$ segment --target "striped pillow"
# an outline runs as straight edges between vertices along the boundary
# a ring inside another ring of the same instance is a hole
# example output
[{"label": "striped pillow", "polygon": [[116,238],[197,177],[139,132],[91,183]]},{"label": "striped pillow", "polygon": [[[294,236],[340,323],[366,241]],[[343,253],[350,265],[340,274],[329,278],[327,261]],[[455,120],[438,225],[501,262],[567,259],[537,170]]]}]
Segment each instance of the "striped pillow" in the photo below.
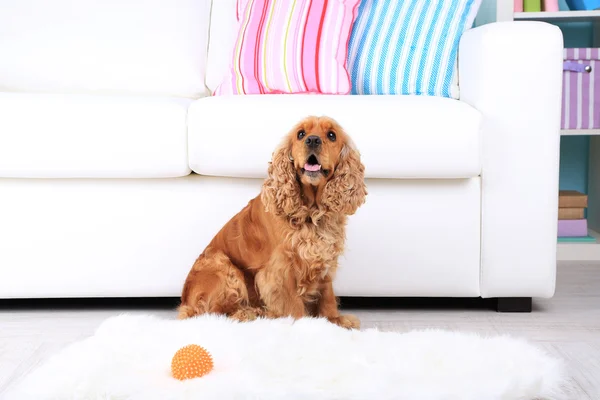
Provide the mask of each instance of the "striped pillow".
[{"label": "striped pillow", "polygon": [[238,94],[309,93],[336,94],[348,94],[350,90],[350,80],[346,66],[348,43],[352,26],[355,19],[359,0],[238,0],[238,34],[234,48],[229,76],[215,91],[215,95]]},{"label": "striped pillow", "polygon": [[348,69],[351,75],[352,94],[391,94],[440,96],[445,97],[458,98],[457,53],[460,38],[463,32],[471,27],[482,0],[363,0],[358,9],[358,13],[351,35],[348,54]]}]

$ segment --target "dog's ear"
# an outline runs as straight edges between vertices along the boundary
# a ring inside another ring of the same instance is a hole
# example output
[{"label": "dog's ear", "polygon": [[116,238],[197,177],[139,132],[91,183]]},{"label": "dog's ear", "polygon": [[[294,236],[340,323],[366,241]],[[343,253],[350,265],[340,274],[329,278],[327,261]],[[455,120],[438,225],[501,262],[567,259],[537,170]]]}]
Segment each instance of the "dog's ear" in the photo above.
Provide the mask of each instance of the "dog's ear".
[{"label": "dog's ear", "polygon": [[321,203],[333,212],[351,215],[365,202],[367,191],[364,179],[364,172],[365,168],[360,159],[360,155],[352,143],[348,141],[343,147],[340,154],[340,160],[332,178],[326,183],[322,196]]},{"label": "dog's ear", "polygon": [[300,223],[307,215],[307,208],[302,202],[300,185],[297,180],[294,164],[291,152],[291,142],[287,136],[280,146],[275,150],[268,168],[268,176],[263,185],[261,195],[261,199],[267,212],[280,216],[288,217],[293,225]]}]

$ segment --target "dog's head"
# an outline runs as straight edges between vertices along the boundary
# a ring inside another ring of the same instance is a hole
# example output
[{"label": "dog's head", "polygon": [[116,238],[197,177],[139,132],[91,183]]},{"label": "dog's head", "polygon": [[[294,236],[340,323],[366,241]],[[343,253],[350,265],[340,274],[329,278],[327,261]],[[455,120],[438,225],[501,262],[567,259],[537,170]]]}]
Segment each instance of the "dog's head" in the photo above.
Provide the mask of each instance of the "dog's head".
[{"label": "dog's head", "polygon": [[351,139],[336,121],[328,117],[317,117],[311,116],[301,121],[287,134],[282,143],[275,151],[268,170],[269,176],[263,186],[262,199],[268,211],[291,217],[300,217],[299,212],[312,208],[317,208],[348,215],[352,214],[364,203],[367,192],[364,182],[364,167],[360,160],[360,156]]},{"label": "dog's head", "polygon": [[315,186],[320,186],[330,179],[339,163],[344,148],[349,140],[346,134],[336,122],[329,118],[323,118],[309,117],[297,124],[289,134],[288,140],[291,144],[290,154],[293,161],[297,176],[303,184]]}]

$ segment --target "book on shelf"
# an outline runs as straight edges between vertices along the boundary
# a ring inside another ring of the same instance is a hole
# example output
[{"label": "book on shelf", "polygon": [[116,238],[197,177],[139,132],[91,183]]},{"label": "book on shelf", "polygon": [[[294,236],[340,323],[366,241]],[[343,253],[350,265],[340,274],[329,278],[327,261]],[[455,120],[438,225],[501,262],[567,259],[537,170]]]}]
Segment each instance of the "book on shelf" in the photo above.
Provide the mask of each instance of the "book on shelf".
[{"label": "book on shelf", "polygon": [[558,219],[561,220],[568,220],[581,219],[585,218],[585,208],[559,208],[558,211]]},{"label": "book on shelf", "polygon": [[558,220],[558,237],[582,237],[588,235],[588,228],[587,219],[579,219],[575,220]]},{"label": "book on shelf", "polygon": [[538,12],[542,11],[549,12],[559,12],[559,7],[558,0],[514,0],[514,12]]},{"label": "book on shelf", "polygon": [[542,8],[541,7],[541,0],[523,0],[523,10],[526,12],[540,12]]},{"label": "book on shelf", "polygon": [[587,208],[588,204],[588,196],[580,192],[573,190],[559,190],[559,208]]},{"label": "book on shelf", "polygon": [[559,10],[558,0],[543,0],[543,11],[548,12],[558,12]]},{"label": "book on shelf", "polygon": [[514,0],[514,12],[523,12],[523,0]]}]

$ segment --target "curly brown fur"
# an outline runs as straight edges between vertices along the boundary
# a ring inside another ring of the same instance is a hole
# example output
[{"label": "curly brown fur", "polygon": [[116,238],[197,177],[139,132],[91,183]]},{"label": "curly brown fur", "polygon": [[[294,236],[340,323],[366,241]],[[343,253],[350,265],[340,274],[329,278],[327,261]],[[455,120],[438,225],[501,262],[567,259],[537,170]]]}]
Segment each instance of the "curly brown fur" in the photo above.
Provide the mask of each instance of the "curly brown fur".
[{"label": "curly brown fur", "polygon": [[[220,313],[245,322],[259,317],[314,316],[323,317],[345,328],[359,328],[360,321],[352,315],[340,316],[332,285],[337,267],[337,258],[344,251],[346,217],[353,214],[364,203],[367,193],[364,181],[364,169],[358,152],[349,137],[333,119],[325,117],[308,117],[293,128],[273,154],[260,195],[253,199],[220,230],[194,264],[184,285],[179,313],[181,319],[205,313]],[[310,137],[315,144],[315,137],[319,137],[318,146],[308,146]]]}]

